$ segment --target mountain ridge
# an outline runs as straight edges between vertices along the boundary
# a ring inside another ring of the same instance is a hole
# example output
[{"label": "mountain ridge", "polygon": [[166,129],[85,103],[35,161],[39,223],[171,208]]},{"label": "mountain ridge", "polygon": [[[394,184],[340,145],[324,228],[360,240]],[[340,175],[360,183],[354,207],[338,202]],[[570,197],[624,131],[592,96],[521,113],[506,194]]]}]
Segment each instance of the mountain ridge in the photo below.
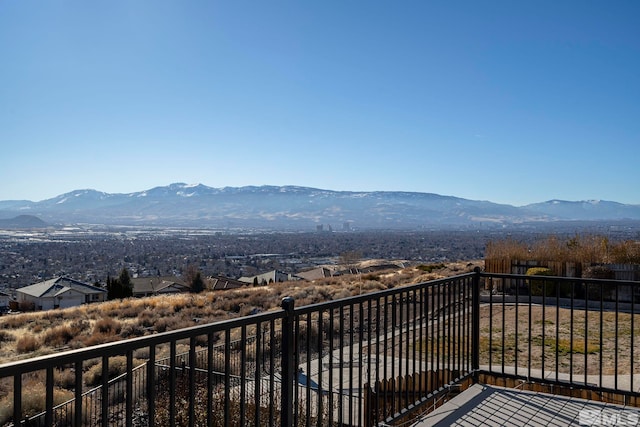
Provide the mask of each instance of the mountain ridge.
[{"label": "mountain ridge", "polygon": [[550,200],[518,207],[486,201],[479,201],[431,193],[400,191],[338,191],[291,185],[281,186],[271,185],[215,188],[200,184],[174,183],[131,193],[108,193],[92,189],[75,190],[37,202],[21,200],[0,201],[0,218],[10,218],[22,214],[37,216],[48,223],[88,223],[118,225],[194,226],[231,228],[308,229],[323,225],[348,229],[352,227],[386,229],[485,225],[502,226],[512,224],[581,220],[592,221],[617,220],[640,220],[640,206],[600,200],[574,201]]}]

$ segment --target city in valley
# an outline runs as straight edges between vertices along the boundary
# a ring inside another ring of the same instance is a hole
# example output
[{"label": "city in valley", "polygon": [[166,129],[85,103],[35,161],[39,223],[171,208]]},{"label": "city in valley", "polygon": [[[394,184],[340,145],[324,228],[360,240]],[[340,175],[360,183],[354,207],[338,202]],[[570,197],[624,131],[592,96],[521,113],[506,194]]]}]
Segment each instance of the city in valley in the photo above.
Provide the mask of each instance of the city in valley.
[{"label": "city in valley", "polygon": [[10,295],[18,288],[62,276],[104,287],[108,277],[116,277],[125,267],[133,278],[156,277],[183,277],[189,268],[197,270],[204,277],[226,277],[232,279],[259,275],[273,270],[292,275],[321,266],[333,265],[337,270],[346,253],[358,260],[389,260],[420,264],[482,259],[487,242],[508,239],[531,241],[545,234],[570,235],[578,233],[607,235],[611,240],[637,239],[639,233],[637,223],[569,223],[542,228],[494,230],[371,231],[336,232],[318,229],[314,232],[279,232],[235,230],[115,227],[80,225],[52,229],[24,230],[0,230],[0,291]]}]

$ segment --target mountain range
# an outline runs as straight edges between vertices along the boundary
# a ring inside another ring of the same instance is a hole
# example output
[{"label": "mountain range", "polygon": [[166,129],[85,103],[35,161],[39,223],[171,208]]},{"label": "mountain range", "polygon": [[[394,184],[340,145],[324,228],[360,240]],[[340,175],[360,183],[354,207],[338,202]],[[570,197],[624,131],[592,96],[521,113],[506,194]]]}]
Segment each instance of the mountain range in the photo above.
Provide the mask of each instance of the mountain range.
[{"label": "mountain range", "polygon": [[631,205],[608,201],[572,201],[552,200],[520,207],[428,193],[387,191],[360,192],[348,191],[335,191],[295,186],[254,186],[213,188],[201,184],[193,185],[176,183],[128,194],[113,194],[92,190],[77,190],[38,202],[19,200],[0,201],[0,227],[16,222],[20,225],[37,227],[40,219],[50,225],[81,223],[132,226],[172,226],[235,229],[304,230],[323,228],[352,229],[419,229],[430,228],[492,226],[503,227],[508,225],[549,223],[563,221],[603,221],[640,220],[640,205]]}]

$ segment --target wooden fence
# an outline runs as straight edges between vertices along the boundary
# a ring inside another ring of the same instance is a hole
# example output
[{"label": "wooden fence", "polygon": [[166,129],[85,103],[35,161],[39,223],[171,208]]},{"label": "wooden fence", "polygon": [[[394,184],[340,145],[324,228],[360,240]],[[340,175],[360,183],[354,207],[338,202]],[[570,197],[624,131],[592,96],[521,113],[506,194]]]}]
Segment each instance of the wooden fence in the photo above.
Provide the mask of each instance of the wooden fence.
[{"label": "wooden fence", "polygon": [[[598,266],[606,268],[612,271],[614,280],[629,281],[640,281],[640,264],[598,264],[563,261],[549,261],[506,259],[485,259],[485,271],[489,273],[510,274],[525,275],[530,268],[541,267],[550,269],[555,276],[563,277],[580,278],[589,267]],[[488,291],[515,293],[517,287],[524,292],[529,290],[525,280],[521,279],[516,280],[493,278],[485,282],[484,287]],[[628,286],[621,286],[619,290],[620,294],[620,301],[630,302],[635,296],[636,300],[640,300],[640,287],[633,289]]]}]

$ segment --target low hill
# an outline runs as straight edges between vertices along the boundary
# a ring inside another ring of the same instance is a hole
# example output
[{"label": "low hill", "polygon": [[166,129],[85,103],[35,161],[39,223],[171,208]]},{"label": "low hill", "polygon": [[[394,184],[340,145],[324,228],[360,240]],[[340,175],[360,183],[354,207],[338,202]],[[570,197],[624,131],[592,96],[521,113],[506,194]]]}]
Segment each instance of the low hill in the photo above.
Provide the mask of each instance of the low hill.
[{"label": "low hill", "polygon": [[47,223],[36,216],[32,215],[19,215],[15,217],[8,219],[0,219],[0,228],[9,229],[26,229],[41,228],[45,228],[49,225]]}]

